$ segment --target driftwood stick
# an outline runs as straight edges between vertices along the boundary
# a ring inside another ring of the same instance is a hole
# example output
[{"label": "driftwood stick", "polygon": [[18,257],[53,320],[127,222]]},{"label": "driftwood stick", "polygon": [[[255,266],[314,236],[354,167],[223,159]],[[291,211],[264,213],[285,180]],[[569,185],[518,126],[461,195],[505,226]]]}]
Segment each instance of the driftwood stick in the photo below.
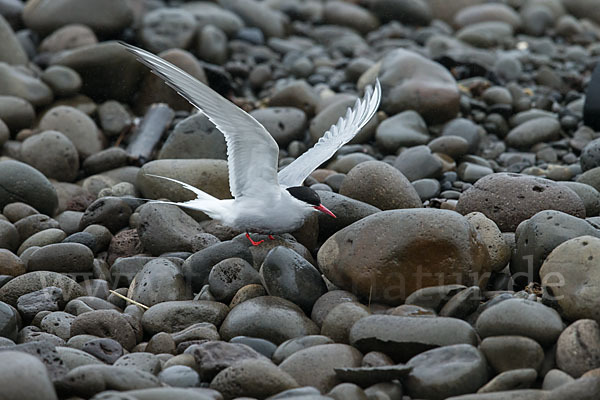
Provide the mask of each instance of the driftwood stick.
[{"label": "driftwood stick", "polygon": [[137,128],[129,140],[129,143],[126,149],[130,156],[141,164],[149,159],[155,146],[156,146],[164,132],[167,130],[174,117],[174,111],[167,105],[163,103],[158,103],[151,106],[145,114],[141,123]]}]

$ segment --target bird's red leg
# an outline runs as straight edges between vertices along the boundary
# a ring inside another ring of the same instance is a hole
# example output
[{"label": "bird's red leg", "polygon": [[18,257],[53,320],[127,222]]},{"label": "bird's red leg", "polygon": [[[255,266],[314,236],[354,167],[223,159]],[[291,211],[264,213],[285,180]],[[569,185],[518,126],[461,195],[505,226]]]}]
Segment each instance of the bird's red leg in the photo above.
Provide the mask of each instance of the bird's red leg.
[{"label": "bird's red leg", "polygon": [[249,233],[247,231],[245,237],[250,241],[253,246],[257,246],[263,242],[264,242],[264,240],[256,241],[252,240]]},{"label": "bird's red leg", "polygon": [[271,240],[275,240],[275,237],[272,235],[268,235],[268,238]]}]

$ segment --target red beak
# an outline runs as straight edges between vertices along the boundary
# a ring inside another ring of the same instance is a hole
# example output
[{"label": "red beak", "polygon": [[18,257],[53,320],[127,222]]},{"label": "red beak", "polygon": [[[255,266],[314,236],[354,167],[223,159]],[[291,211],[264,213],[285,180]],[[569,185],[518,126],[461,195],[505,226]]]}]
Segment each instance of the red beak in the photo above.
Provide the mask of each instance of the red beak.
[{"label": "red beak", "polygon": [[320,211],[331,216],[331,217],[336,218],[336,216],[329,210],[324,206],[321,204],[318,206],[314,206],[315,209]]}]

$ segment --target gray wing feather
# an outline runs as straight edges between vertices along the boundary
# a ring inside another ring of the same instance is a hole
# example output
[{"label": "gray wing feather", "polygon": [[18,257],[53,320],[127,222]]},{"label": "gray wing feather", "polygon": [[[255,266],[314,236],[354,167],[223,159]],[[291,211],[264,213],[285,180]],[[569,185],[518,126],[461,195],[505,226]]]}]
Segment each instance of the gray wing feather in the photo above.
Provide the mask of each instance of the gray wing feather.
[{"label": "gray wing feather", "polygon": [[348,108],[345,117],[339,119],[337,123],[330,128],[319,140],[314,146],[280,171],[278,174],[278,178],[280,185],[285,187],[300,186],[309,175],[313,171],[324,162],[333,156],[338,149],[352,139],[360,130],[373,116],[377,110],[381,99],[381,89],[379,81],[376,80],[374,87],[368,86],[362,99],[357,99],[353,108]]},{"label": "gray wing feather", "polygon": [[142,49],[120,42],[142,62],[183,97],[207,116],[210,121],[222,132],[226,139],[227,147],[230,188],[232,195],[236,197],[264,191],[270,188],[277,188],[278,147],[275,141],[262,125],[247,113],[181,69],[153,54]]}]

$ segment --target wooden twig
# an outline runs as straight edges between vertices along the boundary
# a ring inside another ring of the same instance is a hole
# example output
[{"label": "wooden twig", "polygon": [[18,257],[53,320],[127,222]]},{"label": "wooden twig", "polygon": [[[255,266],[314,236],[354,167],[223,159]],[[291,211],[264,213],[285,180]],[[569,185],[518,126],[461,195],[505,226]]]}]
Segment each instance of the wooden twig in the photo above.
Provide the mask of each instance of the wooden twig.
[{"label": "wooden twig", "polygon": [[150,308],[149,307],[136,301],[125,296],[113,290],[109,290],[109,292],[124,300],[140,307],[144,309],[144,310],[148,310]]}]

